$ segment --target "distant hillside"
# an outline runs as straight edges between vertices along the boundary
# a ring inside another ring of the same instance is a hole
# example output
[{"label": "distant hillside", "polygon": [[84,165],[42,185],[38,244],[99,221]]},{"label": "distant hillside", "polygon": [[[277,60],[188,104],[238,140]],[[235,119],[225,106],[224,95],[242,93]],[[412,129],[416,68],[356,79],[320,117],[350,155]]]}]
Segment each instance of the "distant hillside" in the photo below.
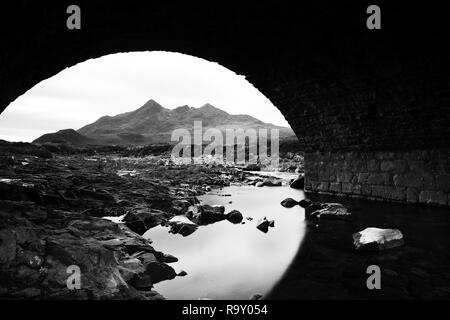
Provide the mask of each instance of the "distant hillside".
[{"label": "distant hillside", "polygon": [[64,129],[66,130],[61,130],[55,133],[51,133],[45,134],[32,142],[35,144],[54,143],[65,143],[77,146],[92,145],[99,144],[95,140],[87,137],[83,135],[72,129]]},{"label": "distant hillside", "polygon": [[103,144],[137,144],[170,143],[171,135],[174,129],[183,128],[193,131],[194,120],[201,120],[204,131],[210,128],[216,128],[223,131],[228,128],[233,129],[241,128],[246,129],[258,129],[262,128],[271,129],[279,129],[281,138],[294,136],[293,131],[289,128],[277,126],[263,122],[255,118],[248,115],[232,115],[209,104],[207,104],[199,108],[195,108],[187,106],[183,106],[173,109],[166,109],[153,100],[149,100],[145,105],[134,111],[121,114],[112,117],[108,116],[102,117],[95,122],[85,126],[77,131],[81,134],[95,140]]},{"label": "distant hillside", "polygon": [[269,123],[265,123],[248,115],[232,115],[209,104],[196,108],[184,106],[173,109],[166,109],[152,99],[144,105],[136,110],[114,116],[103,116],[93,123],[85,126],[77,131],[71,129],[45,135],[35,140],[34,143],[57,142],[64,142],[76,145],[90,145],[94,144],[109,145],[143,145],[176,143],[171,141],[172,132],[176,129],[183,128],[193,133],[194,121],[202,120],[203,131],[214,127],[225,133],[225,129],[268,129],[270,134],[270,129],[279,129],[280,139],[296,137],[290,128],[277,126]]}]

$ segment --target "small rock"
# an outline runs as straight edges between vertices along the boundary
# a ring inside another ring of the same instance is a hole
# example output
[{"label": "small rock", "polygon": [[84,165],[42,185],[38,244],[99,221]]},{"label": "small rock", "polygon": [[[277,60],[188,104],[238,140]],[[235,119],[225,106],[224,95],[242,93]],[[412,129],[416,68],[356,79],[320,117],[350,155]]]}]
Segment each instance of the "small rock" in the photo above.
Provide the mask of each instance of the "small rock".
[{"label": "small rock", "polygon": [[182,277],[183,277],[187,275],[187,272],[183,270],[182,270],[176,275]]},{"label": "small rock", "polygon": [[219,205],[215,206],[205,205],[195,205],[189,207],[187,212],[186,217],[191,220],[195,223],[201,225],[205,225],[217,222],[226,219],[224,212],[226,207]]},{"label": "small rock", "polygon": [[281,202],[281,205],[286,208],[291,208],[299,204],[297,201],[291,198],[287,198],[285,199]]},{"label": "small rock", "polygon": [[262,219],[258,220],[256,228],[265,233],[267,233],[270,225],[270,221],[265,217]]},{"label": "small rock", "polygon": [[275,221],[274,220],[270,220],[269,223],[269,227],[275,227]]},{"label": "small rock", "polygon": [[166,221],[170,214],[160,210],[144,207],[138,207],[128,211],[123,220],[128,227],[133,231],[141,235],[145,233],[149,229],[154,227]]},{"label": "small rock", "polygon": [[290,187],[296,189],[303,189],[304,187],[304,178],[303,176],[299,176],[299,177],[292,182],[291,181]]},{"label": "small rock", "polygon": [[396,229],[385,229],[375,228],[367,228],[362,231],[353,234],[354,245],[356,250],[385,250],[405,245],[404,243],[403,235],[400,230]]},{"label": "small rock", "polygon": [[281,180],[273,179],[265,179],[263,182],[263,186],[268,186],[273,187],[278,186],[282,186],[282,182]]},{"label": "small rock", "polygon": [[250,298],[249,300],[261,300],[263,297],[263,295],[259,294],[253,294]]},{"label": "small rock", "polygon": [[167,263],[171,263],[178,262],[178,258],[175,257],[175,256],[168,254],[163,254],[162,258],[161,256],[161,261]]},{"label": "small rock", "polygon": [[236,210],[234,210],[230,212],[226,215],[227,220],[235,224],[241,223],[243,219],[243,217],[242,213]]}]

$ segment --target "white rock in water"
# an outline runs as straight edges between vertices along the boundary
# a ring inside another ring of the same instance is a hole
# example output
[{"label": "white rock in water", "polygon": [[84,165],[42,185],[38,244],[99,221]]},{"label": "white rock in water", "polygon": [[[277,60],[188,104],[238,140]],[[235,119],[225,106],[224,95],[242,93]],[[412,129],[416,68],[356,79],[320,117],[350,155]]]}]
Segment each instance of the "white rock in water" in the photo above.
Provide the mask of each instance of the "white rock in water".
[{"label": "white rock in water", "polygon": [[170,232],[175,234],[178,233],[182,235],[183,236],[187,236],[191,234],[197,230],[198,226],[193,222],[186,217],[184,216],[176,216],[174,217],[168,221],[168,225],[171,227]]},{"label": "white rock in water", "polygon": [[404,245],[404,241],[402,232],[397,229],[383,229],[371,227],[365,229],[362,231],[353,234],[354,245],[356,250],[384,250],[393,248],[398,247]]},{"label": "white rock in water", "polygon": [[186,217],[181,215],[177,215],[179,216],[175,216],[169,220],[169,223],[177,223],[190,224],[195,225],[195,223],[194,223]]}]

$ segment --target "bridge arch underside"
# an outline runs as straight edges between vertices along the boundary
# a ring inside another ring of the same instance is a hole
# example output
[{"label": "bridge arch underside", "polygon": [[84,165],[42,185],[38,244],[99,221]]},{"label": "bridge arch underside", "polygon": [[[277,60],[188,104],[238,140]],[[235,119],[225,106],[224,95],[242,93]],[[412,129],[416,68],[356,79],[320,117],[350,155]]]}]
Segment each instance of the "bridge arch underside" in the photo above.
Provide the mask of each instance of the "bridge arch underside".
[{"label": "bridge arch underside", "polygon": [[[257,6],[249,4],[234,5],[228,1],[213,7],[200,3],[146,3],[129,0],[125,3],[109,5],[105,2],[78,1],[82,11],[82,30],[70,31],[65,28],[65,3],[41,5],[44,1],[22,7],[20,2],[2,11],[1,21],[9,28],[1,28],[0,37],[4,44],[0,53],[0,110],[36,84],[79,62],[117,52],[161,50],[179,52],[214,61],[244,76],[279,108],[297,135],[305,151],[305,189],[309,192],[320,192],[386,200],[444,206],[450,205],[450,104],[449,51],[445,31],[446,11],[427,9],[413,5],[397,6],[388,3],[381,5],[383,14],[382,30],[368,30],[365,25],[367,3],[322,3],[300,5],[295,1],[260,2]],[[419,25],[410,24],[416,19],[424,22]]]}]

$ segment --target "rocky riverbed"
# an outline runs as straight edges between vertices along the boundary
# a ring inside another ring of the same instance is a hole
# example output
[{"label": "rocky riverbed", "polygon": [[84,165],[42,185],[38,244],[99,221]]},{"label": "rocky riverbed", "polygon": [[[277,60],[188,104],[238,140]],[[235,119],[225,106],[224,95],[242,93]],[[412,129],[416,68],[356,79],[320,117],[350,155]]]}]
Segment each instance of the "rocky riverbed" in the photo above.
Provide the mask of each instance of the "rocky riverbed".
[{"label": "rocky riverbed", "polygon": [[[203,165],[178,165],[173,163],[167,155],[125,156],[121,154],[88,152],[50,153],[48,149],[27,144],[2,144],[0,154],[0,297],[15,299],[164,299],[161,295],[153,290],[154,284],[175,278],[178,272],[170,266],[177,258],[154,249],[150,240],[142,236],[149,228],[168,224],[175,215],[186,215],[196,226],[226,219],[236,223],[242,218],[236,212],[228,213],[219,208],[200,206],[197,197],[213,189],[235,184],[242,185],[282,185],[281,181],[273,177],[257,176],[240,168],[215,164]],[[81,290],[70,290],[67,285],[69,266],[78,266],[81,272]],[[119,224],[109,220],[104,217],[122,217],[125,223]],[[179,232],[175,225],[174,232]]]}]

